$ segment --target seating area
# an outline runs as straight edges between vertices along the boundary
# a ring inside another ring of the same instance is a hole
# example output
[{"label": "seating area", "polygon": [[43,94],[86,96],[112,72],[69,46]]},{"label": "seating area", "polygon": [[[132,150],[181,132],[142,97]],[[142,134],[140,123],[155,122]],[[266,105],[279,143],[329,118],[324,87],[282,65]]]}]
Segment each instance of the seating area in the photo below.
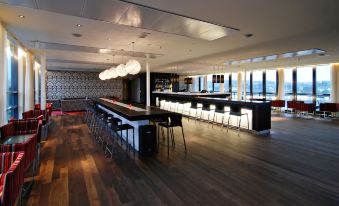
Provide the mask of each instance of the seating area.
[{"label": "seating area", "polygon": [[[0,152],[2,163],[0,164],[1,174],[1,185],[0,187],[1,205],[13,205],[20,202],[22,195],[26,195],[30,188],[34,182],[34,178],[39,168],[41,143],[42,141],[42,130],[45,126],[46,138],[48,130],[47,124],[49,124],[50,118],[50,114],[49,110],[52,105],[49,105],[46,111],[41,109],[40,105],[37,104],[33,110],[26,111],[22,115],[24,119],[10,119],[8,123],[0,127]],[[24,177],[28,175],[32,177],[31,182],[24,186]]]},{"label": "seating area", "polygon": [[333,118],[337,118],[337,113],[339,113],[339,104],[337,103],[320,103],[318,107],[317,105],[313,103],[306,103],[303,101],[287,101],[287,107],[286,105],[286,101],[284,100],[272,100],[271,102],[271,106],[272,110],[282,112],[282,111],[290,113],[295,114],[299,117],[304,117],[308,118],[313,117]]}]

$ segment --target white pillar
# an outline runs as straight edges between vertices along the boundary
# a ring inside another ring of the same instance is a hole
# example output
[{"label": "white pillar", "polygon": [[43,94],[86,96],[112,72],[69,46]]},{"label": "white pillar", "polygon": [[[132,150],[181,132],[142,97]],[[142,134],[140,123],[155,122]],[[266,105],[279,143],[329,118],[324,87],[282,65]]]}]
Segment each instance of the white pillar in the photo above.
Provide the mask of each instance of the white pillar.
[{"label": "white pillar", "polygon": [[26,66],[25,85],[25,99],[24,97],[25,105],[24,110],[26,111],[30,110],[34,108],[34,71],[33,66],[34,68],[32,57],[33,56],[29,53],[28,52],[26,59]]},{"label": "white pillar", "polygon": [[204,85],[203,89],[206,90],[207,90],[207,75],[203,76],[204,78]]},{"label": "white pillar", "polygon": [[7,33],[0,21],[0,126],[4,125],[5,124],[7,119],[6,114],[6,109],[7,95],[6,91],[7,85],[7,47],[10,45],[7,45]]},{"label": "white pillar", "polygon": [[237,100],[241,100],[242,94],[242,80],[243,72],[238,72],[237,81]]},{"label": "white pillar", "polygon": [[284,68],[279,68],[277,69],[278,75],[278,89],[277,100],[284,100],[285,96],[284,87],[284,79],[285,81],[284,72]]},{"label": "white pillar", "polygon": [[146,106],[150,106],[150,92],[151,94],[150,87],[150,70],[149,63],[147,60],[146,65]]},{"label": "white pillar", "polygon": [[46,53],[44,53],[41,57],[41,109],[44,110],[45,110],[46,106]]},{"label": "white pillar", "polygon": [[39,87],[40,89],[39,80],[39,76],[41,72],[40,69],[40,64],[39,64],[36,62],[34,62],[34,77],[35,81],[33,82],[35,82],[34,91],[35,96],[34,97],[35,101],[34,99],[33,108],[34,106],[34,104],[40,103],[39,94]]},{"label": "white pillar", "polygon": [[339,103],[339,63],[337,64],[332,64],[331,67],[331,102],[335,103]]},{"label": "white pillar", "polygon": [[24,103],[25,83],[25,76],[26,58],[27,53],[20,48],[18,50],[18,116],[20,120],[22,118],[22,114],[24,111]]},{"label": "white pillar", "polygon": [[243,76],[244,74],[243,80],[244,82],[243,86],[244,84],[244,100],[248,99],[247,98],[247,88],[246,84],[247,78],[247,71],[245,70]]}]

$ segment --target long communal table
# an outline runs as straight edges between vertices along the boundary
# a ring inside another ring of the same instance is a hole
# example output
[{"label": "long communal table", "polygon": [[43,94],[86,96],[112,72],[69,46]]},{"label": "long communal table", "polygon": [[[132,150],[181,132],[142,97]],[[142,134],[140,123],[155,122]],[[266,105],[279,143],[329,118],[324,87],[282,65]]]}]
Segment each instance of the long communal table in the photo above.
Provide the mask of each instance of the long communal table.
[{"label": "long communal table", "polygon": [[[136,151],[139,151],[139,139],[142,137],[139,137],[139,127],[145,125],[150,125],[150,120],[158,118],[169,117],[181,115],[173,112],[160,109],[156,107],[148,107],[144,105],[135,105],[109,99],[105,98],[94,98],[93,101],[96,104],[102,109],[108,113],[112,114],[116,117],[122,119],[122,124],[126,123],[132,125],[135,129],[135,147]],[[128,131],[129,133],[129,142],[132,146],[132,135],[133,135],[132,131]],[[125,131],[123,134],[123,138],[126,140],[127,133]]]}]

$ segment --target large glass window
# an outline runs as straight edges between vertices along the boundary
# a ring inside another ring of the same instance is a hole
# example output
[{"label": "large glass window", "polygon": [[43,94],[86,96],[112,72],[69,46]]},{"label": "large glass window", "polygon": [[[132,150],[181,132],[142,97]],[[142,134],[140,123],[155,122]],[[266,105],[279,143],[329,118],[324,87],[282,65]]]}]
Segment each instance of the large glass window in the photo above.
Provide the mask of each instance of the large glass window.
[{"label": "large glass window", "polygon": [[231,84],[232,88],[232,98],[236,98],[237,96],[237,87],[238,89],[237,84],[238,75],[237,73],[233,73],[231,74],[232,78],[232,86]]},{"label": "large glass window", "polygon": [[331,65],[318,65],[316,68],[316,93],[317,103],[329,102],[330,101],[331,87]]},{"label": "large glass window", "polygon": [[249,99],[250,97],[250,80],[251,72],[247,71],[246,74],[246,98]]},{"label": "large glass window", "polygon": [[270,100],[275,99],[277,94],[276,95],[277,87],[277,78],[276,80],[277,71],[275,70],[266,70],[266,98]]},{"label": "large glass window", "polygon": [[285,96],[285,100],[292,100],[293,98],[293,68],[286,68],[284,71],[284,86]]},{"label": "large glass window", "polygon": [[9,46],[7,54],[7,64],[8,62],[7,69],[7,106],[7,119],[15,118],[16,120],[18,117],[18,68],[17,51],[17,47],[11,42],[9,42]]},{"label": "large glass window", "polygon": [[207,75],[207,90],[209,91],[213,91],[212,75],[213,74],[208,74],[210,75]]},{"label": "large glass window", "polygon": [[200,91],[203,90],[204,90],[204,76],[200,76]]},{"label": "large glass window", "polygon": [[193,77],[192,78],[192,92],[198,92],[199,90],[199,77],[197,76]]},{"label": "large glass window", "polygon": [[225,92],[229,92],[229,73],[225,73],[224,76],[224,90]]},{"label": "large glass window", "polygon": [[261,71],[254,71],[253,74],[253,98],[259,98],[263,97],[263,72]]},{"label": "large glass window", "polygon": [[313,68],[311,67],[298,67],[297,70],[297,100],[299,100],[307,102],[312,102],[313,100],[312,96],[313,96],[313,72]]}]

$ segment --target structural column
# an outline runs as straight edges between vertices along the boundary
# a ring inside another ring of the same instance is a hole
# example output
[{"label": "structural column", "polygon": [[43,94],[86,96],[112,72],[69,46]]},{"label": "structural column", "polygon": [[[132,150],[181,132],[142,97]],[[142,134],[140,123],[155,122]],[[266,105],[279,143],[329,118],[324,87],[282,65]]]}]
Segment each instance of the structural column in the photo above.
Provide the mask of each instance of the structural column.
[{"label": "structural column", "polygon": [[46,109],[46,53],[43,53],[41,57],[41,66],[40,68],[41,72],[41,109],[44,110]]},{"label": "structural column", "polygon": [[25,79],[26,55],[27,55],[20,47],[18,50],[18,115],[20,120],[22,117],[22,113],[24,112],[24,108],[25,102],[24,103],[25,89]]},{"label": "structural column", "polygon": [[331,69],[331,102],[335,103],[339,103],[339,63],[335,64],[332,64]]},{"label": "structural column", "polygon": [[0,125],[4,125],[6,121],[6,109],[7,95],[6,91],[7,85],[6,77],[7,77],[7,58],[6,48],[8,47],[7,42],[7,33],[4,28],[0,21]]},{"label": "structural column", "polygon": [[278,80],[277,99],[280,100],[284,100],[284,78],[285,80],[284,75],[284,70],[283,68],[279,68],[277,69],[278,75]]},{"label": "structural column", "polygon": [[147,60],[146,65],[146,106],[150,106],[150,94],[151,96],[150,92],[151,94],[150,87],[150,70],[149,63]]},{"label": "structural column", "polygon": [[243,77],[242,79],[243,73],[244,72],[238,72],[237,85],[237,100],[241,100],[242,94],[242,83]]},{"label": "structural column", "polygon": [[30,110],[34,108],[34,73],[32,55],[29,53],[27,53],[26,60],[25,85],[25,90],[24,95],[25,93],[24,102],[25,100],[24,109],[26,111]]},{"label": "structural column", "polygon": [[247,78],[246,71],[244,71],[244,79],[243,77],[244,81],[244,100],[248,99],[247,98],[247,88],[246,84]]}]

